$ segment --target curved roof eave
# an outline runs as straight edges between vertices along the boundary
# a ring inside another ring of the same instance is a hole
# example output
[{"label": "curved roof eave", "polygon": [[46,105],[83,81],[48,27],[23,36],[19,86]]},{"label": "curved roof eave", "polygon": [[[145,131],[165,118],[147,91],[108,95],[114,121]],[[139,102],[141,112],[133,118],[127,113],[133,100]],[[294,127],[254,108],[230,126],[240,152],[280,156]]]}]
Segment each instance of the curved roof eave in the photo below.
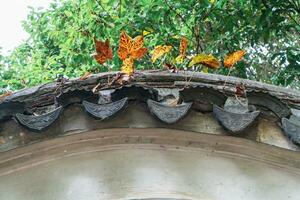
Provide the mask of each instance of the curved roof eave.
[{"label": "curved roof eave", "polygon": [[[300,91],[298,90],[281,87],[273,85],[250,80],[235,77],[188,71],[181,71],[177,73],[171,73],[167,71],[138,71],[134,76],[134,80],[129,83],[129,85],[138,85],[148,87],[167,87],[171,88],[194,87],[205,87],[224,92],[233,93],[237,84],[243,84],[245,87],[247,92],[260,92],[267,93],[289,104],[296,104],[300,103]],[[5,102],[15,101],[20,102],[27,102],[31,100],[37,101],[39,97],[47,95],[52,96],[54,95],[60,83],[58,82],[53,82],[21,90],[13,93],[12,95],[8,96],[0,101],[0,105]],[[78,78],[67,80],[62,87],[62,92],[77,90],[83,90],[90,91],[100,82],[104,83],[109,79],[110,79],[119,72],[106,72],[92,75],[84,80]],[[105,86],[106,89],[119,87],[121,86],[111,85],[109,86]]]}]

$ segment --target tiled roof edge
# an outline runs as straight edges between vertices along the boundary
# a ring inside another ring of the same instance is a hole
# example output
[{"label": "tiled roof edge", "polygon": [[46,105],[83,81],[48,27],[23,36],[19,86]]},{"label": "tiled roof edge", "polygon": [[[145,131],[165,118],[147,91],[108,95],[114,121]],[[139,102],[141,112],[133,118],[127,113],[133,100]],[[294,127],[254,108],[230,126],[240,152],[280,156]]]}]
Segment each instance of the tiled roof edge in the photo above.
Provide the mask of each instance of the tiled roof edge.
[{"label": "tiled roof edge", "polygon": [[[281,100],[293,103],[300,103],[300,91],[298,90],[286,88],[264,83],[235,77],[212,74],[197,72],[185,71],[181,71],[178,73],[170,73],[166,71],[138,71],[134,76],[134,80],[129,84],[136,85],[154,86],[153,87],[159,86],[162,84],[166,87],[211,87],[219,91],[224,90],[231,91],[235,89],[236,84],[243,84],[248,92],[254,91],[259,92],[267,93]],[[14,101],[23,102],[27,99],[36,97],[47,94],[54,94],[60,83],[58,82],[53,82],[13,92],[13,94],[1,100],[0,103]],[[101,73],[92,75],[85,80],[81,80],[78,78],[67,80],[62,87],[63,91],[76,90],[84,90],[91,91],[92,88],[100,82],[104,82],[116,75],[118,72],[108,72],[106,73]],[[110,88],[114,88],[117,86],[111,85]],[[225,88],[223,87],[226,82]]]}]

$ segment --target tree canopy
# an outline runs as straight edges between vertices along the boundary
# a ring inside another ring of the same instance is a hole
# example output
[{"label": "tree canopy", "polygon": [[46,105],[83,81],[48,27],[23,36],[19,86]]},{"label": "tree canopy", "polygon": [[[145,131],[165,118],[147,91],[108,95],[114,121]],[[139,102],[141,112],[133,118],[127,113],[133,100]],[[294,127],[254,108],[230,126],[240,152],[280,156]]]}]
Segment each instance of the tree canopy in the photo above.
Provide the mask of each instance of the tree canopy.
[{"label": "tree canopy", "polygon": [[[32,9],[23,25],[24,29],[29,33],[30,37],[26,42],[15,48],[10,56],[0,56],[0,93],[9,90],[14,90],[55,80],[60,74],[71,78],[80,76],[87,72],[98,72],[112,70],[119,70],[122,64],[120,59],[116,56],[118,47],[120,33],[124,29],[130,36],[144,35],[145,46],[150,50],[159,45],[169,45],[178,50],[181,35],[186,37],[189,42],[188,49],[188,54],[197,54],[201,53],[212,54],[221,60],[226,54],[243,48],[247,53],[242,61],[238,63],[232,71],[231,75],[283,86],[287,86],[300,89],[300,2],[296,0],[274,0],[270,1],[262,0],[182,0],[178,1],[170,0],[63,0],[52,2],[47,10]],[[113,49],[114,59],[103,65],[99,65],[90,55],[95,51],[94,39],[104,40],[108,39]],[[160,62],[151,63],[149,53],[136,63],[137,69],[147,69],[162,68]],[[212,73],[227,74],[229,69],[221,68],[217,70],[207,70]],[[179,51],[170,52],[175,56]],[[204,70],[201,68],[195,68],[192,70]],[[179,66],[183,69],[186,66]]]}]

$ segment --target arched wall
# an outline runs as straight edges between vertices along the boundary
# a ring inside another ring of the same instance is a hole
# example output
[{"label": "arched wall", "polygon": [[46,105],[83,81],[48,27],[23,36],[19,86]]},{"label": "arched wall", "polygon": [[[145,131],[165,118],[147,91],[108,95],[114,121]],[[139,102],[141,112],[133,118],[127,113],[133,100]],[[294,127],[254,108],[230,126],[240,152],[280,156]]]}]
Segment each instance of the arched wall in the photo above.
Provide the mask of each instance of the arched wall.
[{"label": "arched wall", "polygon": [[10,200],[27,199],[50,199],[74,199],[78,200],[117,199],[167,198],[180,199],[230,200],[237,199],[273,199],[297,199],[299,195],[300,175],[300,160],[297,152],[292,151],[257,143],[241,138],[208,134],[201,134],[193,132],[159,128],[117,128],[113,129],[104,129],[66,136],[40,142],[5,152],[0,155],[0,199]]}]

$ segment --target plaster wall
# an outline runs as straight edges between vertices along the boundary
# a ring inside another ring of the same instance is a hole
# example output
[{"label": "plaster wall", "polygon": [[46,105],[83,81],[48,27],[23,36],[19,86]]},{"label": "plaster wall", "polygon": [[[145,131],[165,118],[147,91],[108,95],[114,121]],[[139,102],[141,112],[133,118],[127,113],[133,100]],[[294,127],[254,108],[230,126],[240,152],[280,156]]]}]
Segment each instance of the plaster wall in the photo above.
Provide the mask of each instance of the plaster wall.
[{"label": "plaster wall", "polygon": [[182,199],[221,200],[280,200],[284,199],[299,200],[300,170],[298,153],[249,141],[245,139],[233,138],[227,136],[199,134],[191,132],[166,129],[108,129],[58,138],[0,154],[0,199],[11,200],[27,199],[36,200],[55,200],[59,199],[70,200],[122,199],[165,198]]}]

